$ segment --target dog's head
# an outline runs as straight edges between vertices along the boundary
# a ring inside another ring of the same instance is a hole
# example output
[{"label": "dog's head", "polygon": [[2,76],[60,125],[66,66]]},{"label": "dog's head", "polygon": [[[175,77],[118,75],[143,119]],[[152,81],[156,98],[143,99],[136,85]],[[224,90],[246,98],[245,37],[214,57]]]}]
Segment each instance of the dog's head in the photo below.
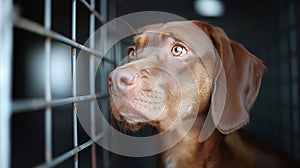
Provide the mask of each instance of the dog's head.
[{"label": "dog's head", "polygon": [[[264,71],[264,66],[260,60],[248,52],[243,46],[238,43],[231,41],[222,30],[199,21],[186,21],[184,22],[171,22],[164,24],[157,24],[146,26],[140,30],[134,40],[135,45],[128,48],[128,62],[122,66],[118,67],[110,74],[109,79],[112,113],[117,120],[126,122],[134,130],[138,129],[145,124],[149,124],[160,130],[164,130],[170,128],[177,121],[183,121],[195,117],[205,118],[210,110],[212,123],[221,133],[229,133],[239,128],[249,121],[249,111],[257,96],[260,85],[262,75]],[[224,103],[219,103],[220,96],[224,96]],[[217,106],[224,106],[221,111],[211,109],[218,109]],[[221,79],[226,82],[216,82]],[[224,75],[220,75],[221,70]]]}]

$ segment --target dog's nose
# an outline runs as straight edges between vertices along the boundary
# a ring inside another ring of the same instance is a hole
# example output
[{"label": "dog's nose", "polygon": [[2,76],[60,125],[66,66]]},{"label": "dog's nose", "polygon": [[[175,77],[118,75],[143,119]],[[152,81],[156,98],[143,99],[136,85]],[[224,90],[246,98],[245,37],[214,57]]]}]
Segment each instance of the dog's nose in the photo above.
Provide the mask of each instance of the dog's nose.
[{"label": "dog's nose", "polygon": [[137,71],[133,69],[129,68],[124,68],[120,69],[117,69],[110,74],[108,79],[108,83],[110,87],[113,87],[113,89],[117,89],[120,91],[125,93],[136,84],[137,78]]}]

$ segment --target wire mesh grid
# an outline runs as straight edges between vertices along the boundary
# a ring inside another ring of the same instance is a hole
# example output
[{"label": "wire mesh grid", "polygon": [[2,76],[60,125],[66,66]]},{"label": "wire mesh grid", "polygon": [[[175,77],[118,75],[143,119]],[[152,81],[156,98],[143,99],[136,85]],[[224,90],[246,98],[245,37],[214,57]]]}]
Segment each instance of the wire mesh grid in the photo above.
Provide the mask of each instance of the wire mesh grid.
[{"label": "wire mesh grid", "polygon": [[[77,112],[77,103],[84,101],[89,101],[90,105],[91,127],[93,139],[100,139],[102,134],[96,136],[94,129],[95,104],[97,99],[108,99],[107,93],[95,93],[94,64],[95,59],[101,58],[100,52],[95,49],[95,38],[90,39],[89,46],[85,46],[76,41],[76,25],[77,5],[83,5],[90,11],[89,26],[89,35],[91,36],[95,31],[95,24],[97,20],[101,25],[107,21],[108,6],[106,0],[99,0],[100,8],[100,13],[96,9],[96,4],[95,0],[86,1],[82,0],[72,0],[71,25],[71,39],[51,29],[52,13],[51,0],[45,0],[44,5],[44,24],[42,25],[29,19],[24,17],[19,17],[16,22],[12,17],[13,3],[11,0],[5,1],[0,0],[0,5],[0,41],[2,41],[0,47],[1,51],[0,72],[0,112],[0,168],[7,168],[11,166],[11,141],[10,137],[11,127],[14,123],[11,123],[11,116],[27,111],[44,110],[44,122],[45,120],[44,131],[44,163],[41,163],[35,167],[55,167],[73,156],[75,168],[79,166],[79,160],[78,153],[87,148],[91,148],[91,162],[92,167],[97,167],[97,158],[96,145],[92,139],[80,144],[78,141],[78,123],[76,114]],[[11,69],[13,69],[12,64],[12,52],[13,26],[24,31],[27,31],[45,37],[44,44],[44,54],[45,59],[44,76],[45,83],[44,98],[24,100],[13,100],[11,95],[12,75]],[[72,88],[72,97],[54,99],[52,94],[51,75],[51,46],[54,41],[71,46],[71,58]],[[72,104],[73,110],[73,149],[69,150],[58,156],[53,156],[53,115],[53,108],[67,104]],[[76,78],[76,64],[77,48],[86,53],[90,56],[89,80],[90,90],[88,95],[79,96],[77,93]],[[103,150],[103,165],[98,165],[98,167],[108,167],[108,152]],[[104,59],[109,64],[115,65],[113,61]],[[77,1],[81,3],[77,4]]]}]

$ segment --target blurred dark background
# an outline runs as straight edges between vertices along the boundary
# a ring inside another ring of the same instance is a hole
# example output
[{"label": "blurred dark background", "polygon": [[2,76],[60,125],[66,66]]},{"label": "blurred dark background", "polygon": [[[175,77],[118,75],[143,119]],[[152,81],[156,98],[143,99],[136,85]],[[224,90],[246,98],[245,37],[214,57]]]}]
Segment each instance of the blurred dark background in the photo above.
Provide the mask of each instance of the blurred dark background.
[{"label": "blurred dark background", "polygon": [[[250,1],[232,0],[220,0],[223,11],[217,16],[203,16],[206,14],[197,12],[195,8],[195,0],[174,0],[170,1],[154,0],[108,0],[108,15],[110,20],[129,13],[141,11],[160,11],[172,13],[188,19],[205,21],[213,25],[223,28],[230,38],[241,43],[252,53],[263,60],[267,70],[263,78],[260,93],[251,112],[250,123],[244,129],[254,134],[269,143],[284,150],[300,161],[300,128],[299,99],[300,93],[299,89],[300,59],[299,55],[300,43],[300,1],[294,0],[254,0]],[[14,31],[13,68],[13,99],[18,100],[44,97],[44,79],[42,70],[44,59],[41,55],[45,38],[19,29],[15,27]],[[12,123],[12,167],[32,167],[44,162],[43,158],[44,140],[44,114],[43,110],[32,113],[13,114]],[[54,98],[71,97],[71,47],[54,42],[52,45],[53,61],[52,67],[57,70],[52,73],[55,81],[52,92]],[[64,153],[72,148],[72,105],[58,107],[53,110],[54,156]],[[70,38],[71,34],[71,1],[52,0],[52,29]],[[20,9],[20,15],[43,25],[44,7],[43,1],[29,0],[25,1],[15,0],[14,4]],[[155,167],[155,157],[133,158],[120,156],[110,153],[110,166],[115,168],[127,166],[138,167]],[[78,2],[77,25],[77,39],[79,43],[83,44],[89,36],[89,11]],[[90,148],[79,153],[80,167],[90,167]],[[83,130],[79,127],[79,143],[84,142],[88,139]],[[74,163],[71,159],[58,167],[69,167]],[[102,149],[98,147],[98,157],[102,158]],[[97,166],[101,167],[101,158]],[[97,24],[98,29],[101,24]],[[58,50],[59,54],[54,53]]]}]

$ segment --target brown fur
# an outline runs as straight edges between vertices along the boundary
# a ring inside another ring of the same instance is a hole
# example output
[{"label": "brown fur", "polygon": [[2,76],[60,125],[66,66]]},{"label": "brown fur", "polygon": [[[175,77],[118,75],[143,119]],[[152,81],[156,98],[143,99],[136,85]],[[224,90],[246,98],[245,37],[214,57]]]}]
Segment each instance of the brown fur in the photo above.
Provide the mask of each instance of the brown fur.
[{"label": "brown fur", "polygon": [[[111,100],[112,113],[117,120],[125,122],[129,129],[137,130],[145,124],[151,124],[158,132],[167,131],[173,131],[175,135],[182,136],[180,125],[176,125],[174,129],[169,130],[177,116],[184,122],[194,116],[198,118],[187,135],[177,144],[166,152],[160,154],[162,167],[282,167],[297,167],[296,163],[286,154],[252,138],[247,134],[236,131],[248,122],[250,110],[258,94],[262,76],[265,68],[261,60],[250,53],[240,44],[229,39],[221,29],[199,21],[192,22],[174,22],[147,26],[141,29],[138,36],[135,40],[137,56],[128,63],[112,72],[109,78],[110,92],[118,101]],[[210,136],[203,142],[199,142],[200,131],[211,107],[220,105],[214,101],[219,98],[218,92],[213,93],[214,89],[218,90],[219,84],[214,84],[215,61],[213,57],[216,51],[225,70],[227,91],[224,111],[212,111],[212,121],[216,128]],[[174,57],[169,53],[174,43],[187,43],[188,53],[180,57]],[[134,103],[120,113],[118,106],[124,102]],[[182,80],[178,82],[162,69],[167,68],[176,78]],[[193,37],[197,28],[203,32],[199,37]],[[193,81],[189,78],[191,70],[193,77]],[[152,50],[153,46],[162,50]],[[169,144],[168,139],[162,143]],[[163,103],[165,108],[160,109]],[[195,42],[190,38],[196,38]],[[184,64],[178,60],[184,60]],[[179,108],[182,102],[183,107]]]}]

